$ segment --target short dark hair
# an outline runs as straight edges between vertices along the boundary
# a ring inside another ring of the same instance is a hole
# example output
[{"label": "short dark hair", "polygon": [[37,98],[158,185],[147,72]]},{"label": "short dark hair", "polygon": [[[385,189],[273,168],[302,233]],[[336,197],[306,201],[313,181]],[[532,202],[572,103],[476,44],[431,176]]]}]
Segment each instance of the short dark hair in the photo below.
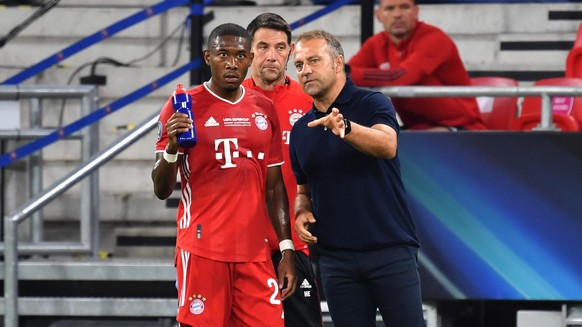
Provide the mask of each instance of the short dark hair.
[{"label": "short dark hair", "polygon": [[284,32],[287,36],[287,40],[288,44],[291,44],[291,38],[292,38],[290,25],[280,16],[274,13],[262,13],[252,20],[247,27],[247,30],[251,37],[251,43],[257,30],[261,28],[265,28],[279,31]]},{"label": "short dark hair", "polygon": [[226,23],[220,25],[213,29],[208,38],[207,46],[210,49],[215,39],[220,36],[233,36],[242,37],[250,41],[251,39],[250,35],[244,28],[239,25],[231,23]]}]

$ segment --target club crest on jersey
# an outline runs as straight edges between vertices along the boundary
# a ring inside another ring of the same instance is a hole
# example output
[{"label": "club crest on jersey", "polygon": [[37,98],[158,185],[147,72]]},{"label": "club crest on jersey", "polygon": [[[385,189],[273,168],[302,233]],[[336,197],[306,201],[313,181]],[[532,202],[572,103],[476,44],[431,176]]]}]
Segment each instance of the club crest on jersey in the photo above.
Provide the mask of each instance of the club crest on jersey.
[{"label": "club crest on jersey", "polygon": [[380,69],[384,70],[388,70],[392,67],[391,66],[389,62],[385,62],[381,64],[377,67]]},{"label": "club crest on jersey", "polygon": [[264,131],[265,130],[268,128],[268,122],[266,118],[266,116],[261,113],[258,113],[256,112],[251,116],[255,118],[254,119],[256,125],[259,129]]},{"label": "club crest on jersey", "polygon": [[190,297],[189,300],[191,300],[189,308],[189,310],[192,314],[197,315],[201,314],[205,311],[205,306],[204,301],[206,301],[206,298],[199,294],[200,295],[198,295],[194,297]]},{"label": "club crest on jersey", "polygon": [[158,141],[161,139],[163,130],[163,126],[161,121],[158,121],[157,125],[157,129]]},{"label": "club crest on jersey", "polygon": [[298,119],[299,120],[304,114],[303,110],[294,108],[295,109],[290,110],[289,113],[289,122],[292,127]]}]

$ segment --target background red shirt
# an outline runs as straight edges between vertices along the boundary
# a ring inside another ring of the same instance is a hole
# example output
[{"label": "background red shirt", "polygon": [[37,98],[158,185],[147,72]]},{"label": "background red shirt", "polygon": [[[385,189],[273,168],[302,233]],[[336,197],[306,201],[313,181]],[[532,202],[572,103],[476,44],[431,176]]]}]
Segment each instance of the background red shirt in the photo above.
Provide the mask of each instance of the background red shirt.
[{"label": "background red shirt", "polygon": [[[397,46],[391,40],[388,34],[384,31],[369,38],[362,46],[359,52],[349,60],[350,76],[356,85],[369,87],[415,85],[434,86],[471,86],[470,79],[461,59],[456,46],[451,38],[438,28],[419,21],[410,38]],[[480,117],[479,109],[475,98],[469,97],[447,98],[419,98],[391,98],[405,128],[418,129],[440,126],[460,126],[470,129],[482,129],[486,128]],[[397,78],[398,69],[405,73]]]}]

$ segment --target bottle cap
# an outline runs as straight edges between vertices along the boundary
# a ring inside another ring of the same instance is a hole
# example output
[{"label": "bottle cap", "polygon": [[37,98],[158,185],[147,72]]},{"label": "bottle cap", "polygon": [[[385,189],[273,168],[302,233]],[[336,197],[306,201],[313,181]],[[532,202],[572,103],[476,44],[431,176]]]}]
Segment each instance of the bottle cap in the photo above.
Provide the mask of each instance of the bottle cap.
[{"label": "bottle cap", "polygon": [[179,93],[186,93],[186,91],[183,85],[184,84],[178,83],[176,88],[176,92]]}]

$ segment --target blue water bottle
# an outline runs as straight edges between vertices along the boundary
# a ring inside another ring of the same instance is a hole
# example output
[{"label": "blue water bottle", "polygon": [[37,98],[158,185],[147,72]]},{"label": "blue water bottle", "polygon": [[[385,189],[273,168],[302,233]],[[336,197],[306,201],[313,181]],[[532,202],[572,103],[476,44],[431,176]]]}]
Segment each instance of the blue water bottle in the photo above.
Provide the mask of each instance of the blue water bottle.
[{"label": "blue water bottle", "polygon": [[176,89],[173,94],[173,107],[176,112],[187,114],[192,121],[192,129],[186,132],[181,133],[177,135],[178,141],[178,145],[183,148],[189,148],[195,146],[197,142],[196,132],[192,110],[192,101],[191,97],[184,88],[182,84],[178,84]]}]

